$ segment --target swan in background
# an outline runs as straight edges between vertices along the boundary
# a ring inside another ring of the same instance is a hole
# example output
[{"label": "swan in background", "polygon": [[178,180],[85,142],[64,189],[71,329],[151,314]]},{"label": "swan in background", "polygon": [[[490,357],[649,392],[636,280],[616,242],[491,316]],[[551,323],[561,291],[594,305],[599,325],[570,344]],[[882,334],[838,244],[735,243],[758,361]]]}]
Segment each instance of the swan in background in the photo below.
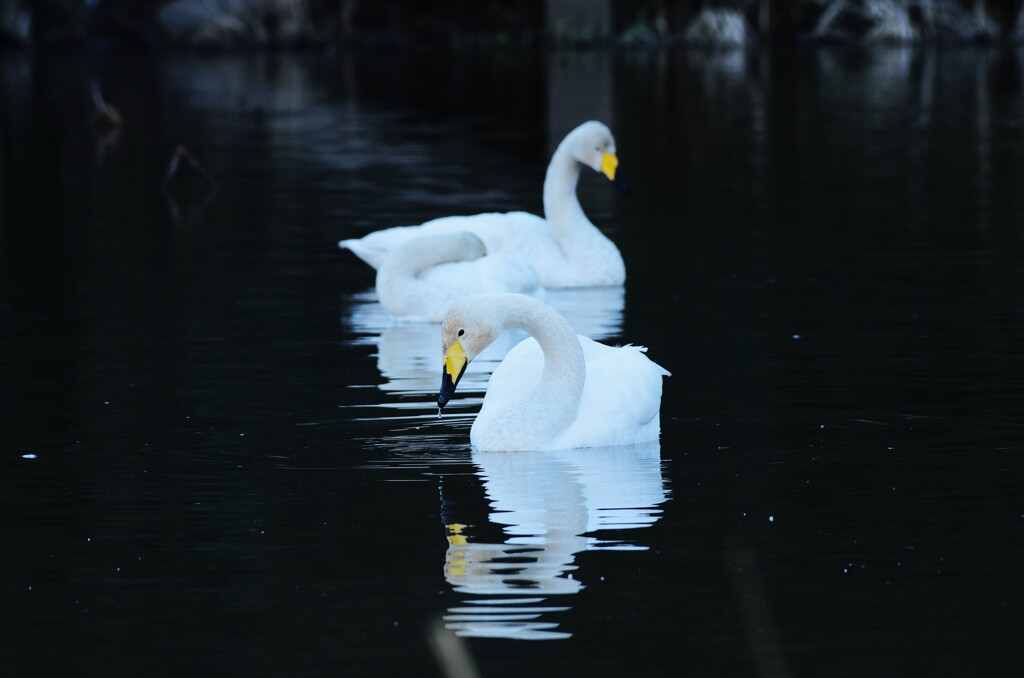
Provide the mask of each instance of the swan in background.
[{"label": "swan in background", "polygon": [[[476,503],[442,501],[442,515],[448,535],[443,576],[457,593],[486,598],[468,598],[462,606],[450,608],[444,618],[447,627],[462,636],[549,639],[569,637],[549,615],[567,610],[568,597],[584,589],[586,578],[575,563],[575,554],[589,550],[637,551],[647,548],[632,542],[628,531],[649,527],[658,521],[668,497],[661,472],[660,446],[657,440],[637,445],[590,449],[584,454],[569,450],[521,454],[473,450],[472,460],[482,481],[491,510],[486,519],[505,533],[503,543],[478,542],[479,535],[489,533],[481,516],[463,514],[466,508]],[[551,596],[562,596],[554,607]]]},{"label": "swan in background", "polygon": [[377,272],[376,288],[381,305],[396,318],[438,323],[453,302],[475,292],[513,292],[536,296],[544,295],[536,274],[529,265],[514,256],[500,254],[488,256],[483,242],[474,233],[457,232],[422,236],[404,243],[386,255]]},{"label": "swan in background", "polygon": [[470,441],[479,450],[552,450],[636,444],[657,439],[660,433],[660,406],[663,377],[670,374],[645,356],[646,348],[634,346],[609,347],[576,334],[569,323],[548,305],[520,294],[480,294],[463,298],[450,308],[441,326],[443,359],[442,384],[437,402],[441,409],[448,403],[468,364],[506,330],[519,329],[533,336],[512,348],[492,374],[481,409],[471,428]]},{"label": "swan in background", "polygon": [[339,241],[339,247],[348,249],[375,268],[382,266],[386,254],[412,238],[427,234],[471,231],[482,239],[489,253],[511,253],[523,258],[537,271],[542,286],[549,287],[585,287],[623,284],[625,280],[625,265],[617,247],[590,222],[581,208],[576,191],[581,166],[587,166],[603,174],[623,191],[625,186],[617,176],[618,163],[614,138],[605,124],[590,120],[572,130],[557,147],[547,168],[543,192],[545,219],[526,212],[493,213],[439,218],[416,226],[395,227],[374,232],[362,238]]},{"label": "swan in background", "polygon": [[[383,382],[376,387],[383,391],[422,397],[437,391],[437,324],[396,321],[380,304],[374,289],[343,297],[341,323],[353,335],[349,341],[354,345],[372,345]],[[621,336],[625,296],[623,286],[585,288],[567,288],[547,291],[545,301],[566,318],[577,333],[600,341]],[[527,335],[521,331],[504,333],[469,365],[459,387],[461,391],[484,393],[490,375],[510,349]]]}]

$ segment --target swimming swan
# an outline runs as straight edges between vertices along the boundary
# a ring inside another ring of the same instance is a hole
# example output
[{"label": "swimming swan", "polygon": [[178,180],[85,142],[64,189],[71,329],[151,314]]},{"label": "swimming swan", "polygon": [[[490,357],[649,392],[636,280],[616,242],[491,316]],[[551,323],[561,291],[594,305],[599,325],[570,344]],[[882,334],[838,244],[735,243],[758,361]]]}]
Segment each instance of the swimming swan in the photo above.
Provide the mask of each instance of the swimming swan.
[{"label": "swimming swan", "polygon": [[406,242],[386,256],[377,273],[376,288],[381,305],[393,316],[404,319],[431,322],[441,321],[448,308],[456,301],[470,294],[482,292],[514,292],[537,296],[543,295],[536,273],[529,265],[514,256],[502,255],[485,256],[486,250],[482,241],[472,233],[460,232],[447,234],[425,235]]},{"label": "swimming swan", "polygon": [[419,234],[471,231],[483,240],[489,253],[511,253],[520,256],[534,266],[544,287],[580,287],[624,284],[625,266],[617,247],[592,224],[584,213],[576,196],[576,188],[581,166],[585,165],[603,174],[622,189],[621,178],[616,179],[618,162],[614,138],[606,125],[596,121],[588,121],[571,131],[558,146],[547,169],[543,193],[545,219],[526,212],[491,213],[438,218],[420,225],[389,228],[372,233],[360,239],[341,240],[338,247],[348,249],[375,268],[380,266],[386,253]]},{"label": "swimming swan", "polygon": [[441,325],[443,358],[442,383],[437,403],[442,409],[451,398],[467,364],[505,330],[520,329],[533,335],[511,350],[491,376],[481,409],[470,430],[470,441],[478,450],[550,450],[633,444],[657,439],[661,430],[659,415],[663,376],[670,374],[645,356],[645,348],[634,346],[610,347],[575,334],[568,322],[548,305],[520,294],[469,295],[452,305]]}]

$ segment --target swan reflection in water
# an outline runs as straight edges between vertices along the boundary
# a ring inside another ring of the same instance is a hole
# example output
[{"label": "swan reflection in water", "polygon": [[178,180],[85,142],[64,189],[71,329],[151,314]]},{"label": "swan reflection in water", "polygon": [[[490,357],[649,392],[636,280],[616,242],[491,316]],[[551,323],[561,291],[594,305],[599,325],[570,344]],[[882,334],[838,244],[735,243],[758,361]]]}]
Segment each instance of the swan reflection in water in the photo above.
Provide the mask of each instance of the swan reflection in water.
[{"label": "swan reflection in water", "polygon": [[640,445],[545,452],[473,452],[472,459],[482,480],[492,510],[486,518],[506,535],[502,543],[478,542],[476,535],[487,530],[483,517],[459,515],[446,507],[443,513],[449,543],[445,557],[444,577],[457,593],[468,594],[462,605],[449,609],[444,616],[445,626],[460,636],[495,637],[533,640],[569,638],[572,634],[558,629],[558,621],[548,621],[550,615],[570,609],[565,598],[551,598],[579,593],[586,586],[587,572],[577,572],[574,555],[585,550],[647,550],[632,541],[634,531],[654,524],[661,515],[660,505],[668,499],[661,472],[660,446],[657,441]]},{"label": "swan reflection in water", "polygon": [[[383,391],[409,395],[436,394],[440,378],[440,323],[407,322],[397,321],[389,315],[377,301],[376,291],[369,291],[346,298],[343,321],[356,336],[353,345],[376,345],[377,365],[386,382],[378,386]],[[624,288],[620,286],[556,289],[547,290],[545,301],[567,318],[577,333],[596,340],[618,337],[621,333],[624,302]],[[459,387],[464,391],[485,392],[489,376],[512,347],[527,336],[525,332],[506,332],[469,365]]]}]

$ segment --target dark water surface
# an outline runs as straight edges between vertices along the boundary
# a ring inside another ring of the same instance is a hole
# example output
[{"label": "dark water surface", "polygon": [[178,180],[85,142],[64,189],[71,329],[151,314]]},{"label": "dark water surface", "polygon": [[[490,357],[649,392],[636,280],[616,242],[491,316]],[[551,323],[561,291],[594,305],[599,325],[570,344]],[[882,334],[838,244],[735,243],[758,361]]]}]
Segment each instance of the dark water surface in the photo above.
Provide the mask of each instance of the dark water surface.
[{"label": "dark water surface", "polygon": [[[441,623],[462,635],[482,675],[918,676],[1019,675],[1024,657],[1024,189],[1022,53],[992,51],[836,51],[766,54],[367,54],[198,57],[2,55],[0,87],[0,675],[441,675],[428,636]],[[673,375],[664,386],[661,445],[553,454],[489,455],[470,450],[467,431],[487,379],[485,363],[441,421],[431,402],[440,371],[436,328],[392,325],[372,299],[372,271],[334,246],[338,239],[442,215],[541,207],[541,182],[550,152],[567,129],[592,116],[612,126],[632,195],[621,197],[590,172],[580,183],[582,205],[624,251],[627,286],[552,298],[585,332],[608,341],[643,343]],[[94,76],[126,120],[117,140],[105,145],[90,131],[88,85]],[[175,145],[185,144],[218,181],[214,195],[184,166],[165,199],[158,188]]]}]

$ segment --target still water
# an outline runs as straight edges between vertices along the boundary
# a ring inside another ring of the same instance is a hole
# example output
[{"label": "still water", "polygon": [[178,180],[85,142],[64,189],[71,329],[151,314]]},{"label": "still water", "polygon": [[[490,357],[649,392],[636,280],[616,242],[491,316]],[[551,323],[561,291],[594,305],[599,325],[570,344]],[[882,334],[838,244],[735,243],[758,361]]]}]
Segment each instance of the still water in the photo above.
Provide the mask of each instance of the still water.
[{"label": "still water", "polygon": [[[460,636],[482,675],[649,675],[822,676],[1016,675],[1024,660],[1024,498],[1024,78],[1020,51],[898,50],[754,53],[359,53],[201,57],[4,54],[0,70],[0,675],[442,675],[429,638],[441,626]],[[436,327],[392,323],[374,301],[372,272],[334,242],[381,228],[445,215],[540,207],[547,158],[564,133],[588,117],[610,124],[632,195],[620,196],[595,174],[580,180],[582,206],[624,252],[626,288],[553,293],[549,300],[594,339],[644,344],[667,370],[659,444],[589,451],[512,455],[473,451],[467,433],[500,350],[476,365],[442,420],[432,402],[440,376]],[[126,121],[117,135],[98,133],[89,122],[92,78]],[[216,179],[214,191],[184,165],[164,196],[159,187],[176,145],[185,145]]]}]

